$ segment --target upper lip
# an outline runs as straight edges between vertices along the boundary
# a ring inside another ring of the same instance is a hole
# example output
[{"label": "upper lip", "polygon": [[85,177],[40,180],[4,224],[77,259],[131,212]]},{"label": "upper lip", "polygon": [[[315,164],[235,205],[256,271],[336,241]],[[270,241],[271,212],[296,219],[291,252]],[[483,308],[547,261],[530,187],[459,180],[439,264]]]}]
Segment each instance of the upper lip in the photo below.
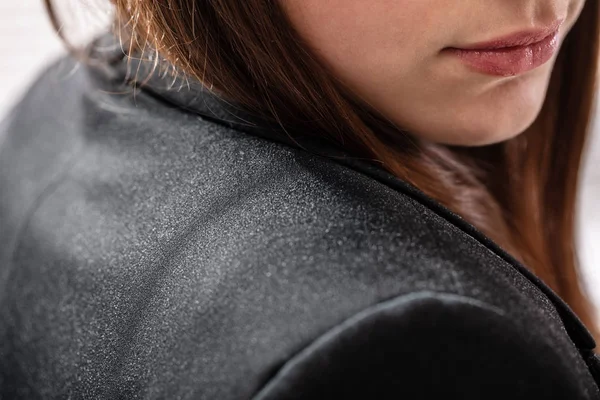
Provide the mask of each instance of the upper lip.
[{"label": "upper lip", "polygon": [[556,33],[560,27],[564,19],[559,19],[550,25],[542,28],[525,30],[516,32],[493,39],[489,41],[476,43],[458,47],[454,47],[466,50],[489,50],[505,48],[509,47],[526,46],[537,43]]}]

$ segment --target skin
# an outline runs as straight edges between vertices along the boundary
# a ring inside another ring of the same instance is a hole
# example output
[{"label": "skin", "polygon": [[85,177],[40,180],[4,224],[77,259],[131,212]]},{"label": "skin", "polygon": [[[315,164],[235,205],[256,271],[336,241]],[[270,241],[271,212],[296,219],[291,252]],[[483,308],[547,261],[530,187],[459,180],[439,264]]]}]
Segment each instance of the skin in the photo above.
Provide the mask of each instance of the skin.
[{"label": "skin", "polygon": [[329,0],[281,0],[282,6],[294,27],[319,59],[327,65],[341,81],[363,101],[371,105],[396,124],[420,139],[451,145],[476,146],[497,143],[518,135],[528,128],[540,112],[558,52],[542,66],[522,74],[505,77],[493,76],[472,70],[456,57],[440,51],[447,47],[457,47],[490,40],[516,31],[547,26],[557,19],[564,19],[559,32],[560,47],[581,13],[585,0]]}]

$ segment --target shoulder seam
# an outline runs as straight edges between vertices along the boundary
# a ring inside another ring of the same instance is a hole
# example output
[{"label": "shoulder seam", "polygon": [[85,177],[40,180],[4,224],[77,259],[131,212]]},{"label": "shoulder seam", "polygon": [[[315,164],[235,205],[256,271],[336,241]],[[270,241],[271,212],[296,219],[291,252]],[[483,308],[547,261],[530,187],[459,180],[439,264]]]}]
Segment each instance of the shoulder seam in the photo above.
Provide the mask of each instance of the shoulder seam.
[{"label": "shoulder seam", "polygon": [[[30,223],[32,217],[41,206],[45,200],[55,191],[66,178],[71,169],[80,159],[85,148],[82,146],[74,152],[71,156],[57,171],[54,178],[46,185],[39,192],[32,202],[32,203],[20,222],[14,237],[13,248],[7,252],[7,260],[9,264],[13,264],[14,258],[22,244],[22,238],[26,230]],[[8,281],[12,269],[8,267],[0,280],[2,288],[0,289],[0,293],[6,293],[4,286]]]}]

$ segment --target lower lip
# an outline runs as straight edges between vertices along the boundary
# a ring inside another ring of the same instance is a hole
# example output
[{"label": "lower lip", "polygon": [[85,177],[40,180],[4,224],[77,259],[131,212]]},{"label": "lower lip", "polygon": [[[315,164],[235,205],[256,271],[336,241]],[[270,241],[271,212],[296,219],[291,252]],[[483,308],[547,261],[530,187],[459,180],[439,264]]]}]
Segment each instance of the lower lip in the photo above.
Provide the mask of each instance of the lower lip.
[{"label": "lower lip", "polygon": [[544,64],[554,55],[558,48],[558,31],[541,41],[527,46],[521,46],[492,49],[469,50],[454,48],[448,48],[443,50],[457,56],[473,69],[486,74],[498,76],[514,76],[534,69]]}]

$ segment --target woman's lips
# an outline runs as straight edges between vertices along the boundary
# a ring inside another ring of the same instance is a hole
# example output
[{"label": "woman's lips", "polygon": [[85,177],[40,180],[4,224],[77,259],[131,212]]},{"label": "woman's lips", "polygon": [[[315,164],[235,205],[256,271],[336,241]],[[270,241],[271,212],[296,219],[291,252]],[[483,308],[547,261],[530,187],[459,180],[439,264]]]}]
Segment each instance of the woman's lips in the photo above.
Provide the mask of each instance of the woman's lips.
[{"label": "woman's lips", "polygon": [[556,27],[552,32],[548,34],[540,40],[534,42],[535,35],[518,34],[514,36],[513,42],[530,43],[526,44],[506,47],[501,47],[503,43],[509,43],[511,40],[499,40],[488,43],[489,48],[485,48],[486,45],[477,45],[470,48],[447,48],[442,51],[458,57],[469,66],[477,71],[491,75],[502,76],[512,76],[520,74],[536,68],[550,60],[559,47],[559,31]]}]

